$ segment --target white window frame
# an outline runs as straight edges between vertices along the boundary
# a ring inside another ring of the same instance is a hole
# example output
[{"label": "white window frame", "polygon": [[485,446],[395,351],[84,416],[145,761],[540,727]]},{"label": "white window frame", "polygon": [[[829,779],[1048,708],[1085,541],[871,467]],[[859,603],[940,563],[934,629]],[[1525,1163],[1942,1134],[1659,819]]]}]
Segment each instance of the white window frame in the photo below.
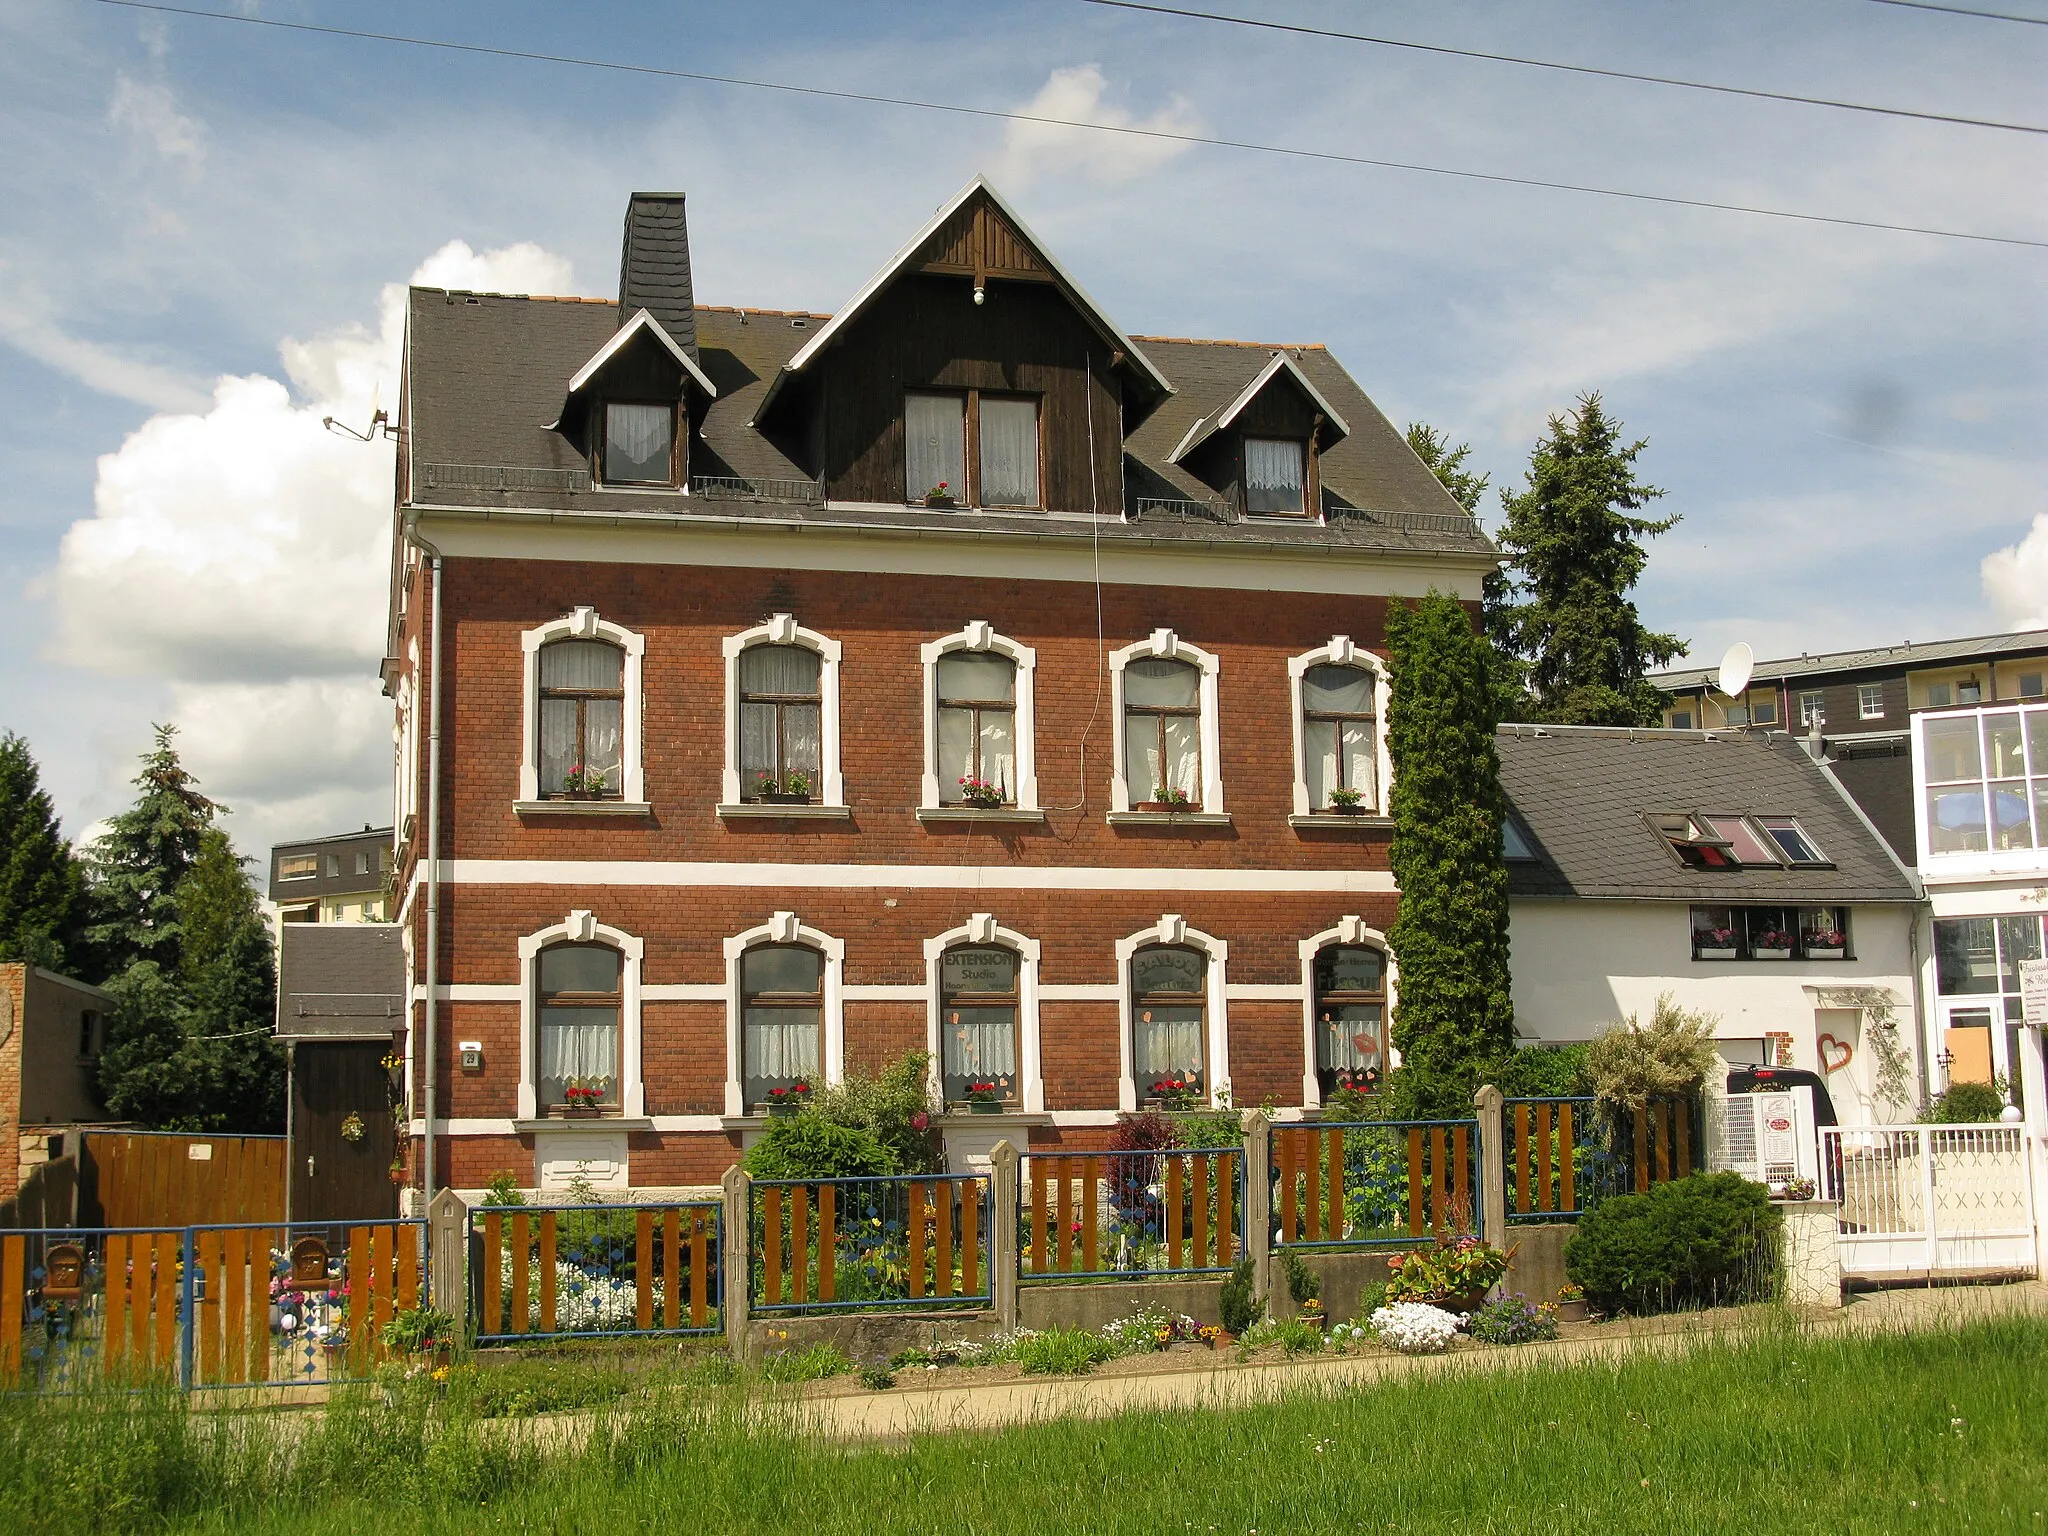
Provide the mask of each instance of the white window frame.
[{"label": "white window frame", "polygon": [[1796,695],[1801,727],[1809,727],[1816,723],[1814,716],[1820,716],[1819,723],[1825,725],[1825,690],[1801,690]]},{"label": "white window frame", "polygon": [[[920,646],[920,656],[924,674],[924,759],[920,810],[926,812],[961,813],[985,818],[1029,814],[1032,820],[1041,818],[1035,769],[1035,705],[1034,700],[1035,650],[997,633],[987,620],[973,620],[959,631]],[[1017,771],[1016,806],[990,812],[965,805],[942,804],[936,765],[937,739],[937,680],[939,660],[945,655],[960,652],[988,652],[1009,658],[1015,666],[1014,728]]]},{"label": "white window frame", "polygon": [[[1881,684],[1858,685],[1858,708],[1860,720],[1884,719],[1887,713],[1882,683]],[[1873,709],[1871,702],[1874,695],[1877,706]]]},{"label": "white window frame", "polygon": [[1386,664],[1370,650],[1358,646],[1347,636],[1337,635],[1325,646],[1288,659],[1294,763],[1293,802],[1295,818],[1313,818],[1318,826],[1327,822],[1340,825],[1341,819],[1326,812],[1320,814],[1312,808],[1305,772],[1305,713],[1303,693],[1305,673],[1314,666],[1327,665],[1354,667],[1367,671],[1374,677],[1373,696],[1377,793],[1376,802],[1367,808],[1374,817],[1386,816],[1391,786],[1392,764],[1387,742],[1387,714],[1390,703],[1389,673]]},{"label": "white window frame", "polygon": [[1206,954],[1205,977],[1209,1105],[1214,1108],[1225,1102],[1230,1091],[1226,973],[1228,942],[1189,926],[1181,914],[1164,914],[1155,925],[1116,941],[1119,1031],[1119,1109],[1133,1113],[1139,1108],[1133,1062],[1133,1031],[1131,959],[1138,950],[1157,944],[1194,948]]},{"label": "white window frame", "polygon": [[725,1092],[726,1116],[735,1119],[746,1117],[742,1074],[743,1058],[743,1006],[741,960],[749,949],[766,945],[795,945],[817,949],[824,957],[822,1004],[824,1033],[822,1065],[827,1085],[836,1085],[843,1080],[844,1044],[843,983],[844,941],[802,924],[795,912],[774,912],[769,922],[725,939],[728,1062]]},{"label": "white window frame", "polygon": [[[642,1075],[641,972],[644,942],[641,938],[597,922],[589,910],[575,909],[561,922],[518,939],[518,952],[521,965],[518,1112],[521,1121],[539,1120],[537,1084],[538,958],[543,950],[556,943],[604,944],[622,953],[620,1074],[622,1118],[644,1119],[644,1087]],[[547,1130],[618,1129],[619,1119],[603,1118],[590,1121],[547,1121]]]},{"label": "white window frame", "polygon": [[[724,638],[722,646],[725,663],[725,751],[719,816],[846,816],[839,722],[841,642],[800,626],[791,614],[778,613],[761,625]],[[741,725],[740,656],[754,645],[798,646],[820,656],[820,783],[818,800],[808,805],[756,805],[742,802],[740,753]]]},{"label": "white window frame", "polygon": [[1316,994],[1314,973],[1316,957],[1322,949],[1337,945],[1370,947],[1382,952],[1385,969],[1384,987],[1385,993],[1386,1061],[1389,1072],[1400,1061],[1392,1041],[1392,1019],[1398,991],[1398,969],[1394,955],[1384,933],[1365,924],[1360,916],[1347,915],[1334,927],[1298,941],[1302,980],[1304,1061],[1303,1074],[1303,1106],[1317,1109],[1323,1104],[1316,1062]]},{"label": "white window frame", "polygon": [[1020,1083],[1020,1111],[1040,1114],[1044,1109],[1038,1002],[1041,942],[999,925],[992,914],[976,913],[962,926],[924,940],[927,979],[929,1083],[935,1097],[943,1092],[941,962],[947,949],[965,945],[1007,949],[1019,956],[1018,1009],[1018,1068]]},{"label": "white window frame", "polygon": [[[601,618],[593,607],[577,607],[565,616],[522,633],[522,755],[516,811],[525,814],[643,814],[649,811],[644,785],[642,743],[642,685],[645,636]],[[622,800],[574,801],[542,799],[538,780],[539,692],[539,653],[547,643],[568,639],[600,640],[619,647],[623,653]]]},{"label": "white window frame", "polygon": [[[1181,640],[1172,629],[1155,629],[1147,639],[1114,651],[1109,656],[1113,706],[1113,750],[1110,813],[1113,817],[1201,824],[1227,822],[1221,768],[1218,680],[1221,662],[1214,654]],[[1199,739],[1202,758],[1202,803],[1198,812],[1170,812],[1148,813],[1134,811],[1125,772],[1127,726],[1123,672],[1131,661],[1154,658],[1192,663],[1199,670]]]}]

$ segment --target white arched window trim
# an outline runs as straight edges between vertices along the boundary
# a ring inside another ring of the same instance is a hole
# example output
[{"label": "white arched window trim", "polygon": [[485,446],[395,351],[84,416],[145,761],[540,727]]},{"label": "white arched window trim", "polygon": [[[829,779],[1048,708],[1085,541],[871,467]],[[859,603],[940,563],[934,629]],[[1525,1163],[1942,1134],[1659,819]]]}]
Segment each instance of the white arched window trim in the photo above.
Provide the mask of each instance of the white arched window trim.
[{"label": "white arched window trim", "polygon": [[1226,977],[1228,943],[1191,927],[1181,915],[1165,914],[1153,926],[1116,941],[1119,1021],[1119,1109],[1128,1112],[1137,1111],[1138,1103],[1134,1074],[1131,958],[1139,949],[1158,944],[1184,946],[1202,951],[1207,957],[1205,991],[1210,1097],[1212,1108],[1225,1101],[1230,1090]]},{"label": "white arched window trim", "polygon": [[1316,814],[1311,806],[1305,771],[1305,717],[1302,686],[1306,671],[1318,665],[1354,666],[1373,674],[1374,721],[1377,797],[1365,819],[1375,820],[1387,817],[1392,770],[1386,728],[1390,697],[1389,674],[1385,663],[1371,651],[1356,645],[1349,637],[1338,635],[1322,648],[1288,659],[1291,708],[1294,774],[1293,791],[1293,817],[1297,823],[1308,820],[1318,827],[1347,825],[1347,819],[1326,813]]},{"label": "white arched window trim", "polygon": [[1021,1110],[1034,1114],[1044,1110],[1038,1008],[1040,941],[1000,926],[992,914],[976,913],[963,926],[924,940],[927,977],[929,1080],[934,1097],[942,1093],[941,984],[941,958],[947,949],[963,945],[1006,948],[1019,955],[1019,1072],[1022,1084]]},{"label": "white arched window trim", "polygon": [[[590,911],[576,908],[561,922],[517,940],[521,966],[518,1113],[521,1120],[537,1120],[538,955],[555,943],[599,943],[618,949],[623,957],[621,989],[621,1107],[624,1118],[635,1119],[644,1117],[644,1088],[642,1075],[641,986],[643,939],[597,922]],[[602,1119],[588,1122],[549,1122],[549,1129],[616,1128],[617,1120]]]},{"label": "white arched window trim", "polygon": [[[522,633],[523,668],[522,691],[522,754],[516,810],[523,814],[644,814],[649,811],[644,784],[642,742],[642,682],[645,636],[602,619],[591,607],[577,607],[569,614]],[[562,801],[541,799],[538,777],[539,695],[539,652],[548,642],[565,639],[597,639],[616,645],[624,652],[623,689],[622,800]]]},{"label": "white arched window trim", "polygon": [[[841,643],[797,624],[793,616],[782,612],[763,624],[723,639],[726,690],[725,747],[721,802],[717,809],[720,816],[845,817],[839,719]],[[808,805],[758,805],[741,800],[739,658],[746,649],[760,644],[793,645],[812,650],[820,656],[820,739],[821,779],[819,801]]]},{"label": "white arched window trim", "polygon": [[[921,645],[920,655],[924,673],[924,761],[920,807],[921,819],[1042,820],[1035,769],[1035,650],[998,634],[986,620],[975,620],[956,633]],[[937,765],[937,674],[940,657],[952,652],[990,652],[1008,657],[1016,666],[1015,728],[1017,772],[1016,807],[993,810],[941,804]]]},{"label": "white arched window trim", "polygon": [[741,985],[741,961],[747,950],[764,945],[800,945],[819,950],[824,958],[823,994],[824,1070],[827,1084],[837,1084],[843,1080],[844,1042],[843,987],[844,941],[802,924],[794,912],[776,912],[767,923],[724,940],[728,1018],[727,1032],[728,1064],[725,1094],[726,1116],[738,1119],[746,1114],[742,1076],[743,999]]},{"label": "white arched window trim", "polygon": [[1391,947],[1383,933],[1366,925],[1360,916],[1347,915],[1335,926],[1298,942],[1302,978],[1304,1063],[1303,1072],[1303,1106],[1319,1109],[1322,1102],[1316,1063],[1316,998],[1314,972],[1316,957],[1322,949],[1335,945],[1359,945],[1380,950],[1385,959],[1385,978],[1388,1068],[1399,1063],[1391,1041],[1391,1022],[1398,989],[1398,971]]},{"label": "white arched window trim", "polygon": [[[1229,819],[1225,811],[1221,770],[1218,680],[1220,665],[1218,657],[1180,639],[1173,630],[1157,628],[1147,639],[1111,652],[1109,659],[1113,705],[1113,749],[1110,815],[1113,821],[1173,822],[1201,824],[1225,824]],[[1131,792],[1125,776],[1127,722],[1125,713],[1124,670],[1131,661],[1151,658],[1170,659],[1194,664],[1198,669],[1200,710],[1199,735],[1202,760],[1202,805],[1199,812],[1134,812]]]}]

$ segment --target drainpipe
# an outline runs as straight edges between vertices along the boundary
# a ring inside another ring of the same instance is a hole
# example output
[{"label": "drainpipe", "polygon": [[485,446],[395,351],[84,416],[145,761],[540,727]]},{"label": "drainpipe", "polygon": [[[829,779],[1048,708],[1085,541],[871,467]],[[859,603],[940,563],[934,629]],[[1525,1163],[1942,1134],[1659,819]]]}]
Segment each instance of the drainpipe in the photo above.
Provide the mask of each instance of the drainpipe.
[{"label": "drainpipe", "polygon": [[438,969],[440,758],[442,599],[442,554],[413,528],[408,529],[409,538],[430,558],[432,571],[429,654],[426,886],[425,987],[423,1022],[424,1049],[423,1084],[423,1200],[429,1204],[436,1193],[436,1133],[438,1062]]}]

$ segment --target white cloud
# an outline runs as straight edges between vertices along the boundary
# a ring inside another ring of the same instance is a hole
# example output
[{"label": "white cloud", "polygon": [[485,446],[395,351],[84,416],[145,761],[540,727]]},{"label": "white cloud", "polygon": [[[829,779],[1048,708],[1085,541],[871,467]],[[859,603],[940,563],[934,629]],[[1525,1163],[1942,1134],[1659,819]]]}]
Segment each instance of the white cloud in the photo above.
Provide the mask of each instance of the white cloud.
[{"label": "white cloud", "polygon": [[[391,515],[392,455],[388,442],[364,445],[325,430],[323,416],[364,424],[373,398],[394,405],[406,285],[390,283],[381,291],[377,329],[355,324],[279,348],[299,399],[279,380],[259,375],[219,379],[207,409],[156,415],[98,462],[93,517],[72,524],[38,593],[54,600],[53,658],[103,674],[145,676],[167,683],[186,758],[207,788],[243,812],[235,831],[247,848],[251,832],[305,836],[337,817],[377,819],[387,812],[390,713],[373,674],[382,647]],[[420,264],[414,282],[505,291],[573,291],[569,263],[528,243],[480,253],[454,240]]]},{"label": "white cloud", "polygon": [[179,111],[174,94],[165,84],[139,81],[125,73],[119,73],[106,118],[110,126],[127,129],[149,144],[165,160],[184,161],[189,169],[196,169],[205,159],[205,124]]},{"label": "white cloud", "polygon": [[2048,512],[2035,515],[2029,532],[2017,543],[1997,550],[1983,559],[1980,570],[1984,593],[2002,625],[2014,629],[2048,627]]},{"label": "white cloud", "polygon": [[1186,143],[1062,124],[1086,122],[1164,133],[1200,133],[1202,124],[1190,103],[1177,94],[1149,117],[1139,120],[1128,110],[1103,100],[1109,87],[1099,64],[1054,69],[1043,88],[1017,111],[1058,122],[1010,122],[1006,128],[1003,153],[992,176],[1000,184],[1024,185],[1044,175],[1079,173],[1105,183],[1126,183],[1174,159],[1190,147]]}]

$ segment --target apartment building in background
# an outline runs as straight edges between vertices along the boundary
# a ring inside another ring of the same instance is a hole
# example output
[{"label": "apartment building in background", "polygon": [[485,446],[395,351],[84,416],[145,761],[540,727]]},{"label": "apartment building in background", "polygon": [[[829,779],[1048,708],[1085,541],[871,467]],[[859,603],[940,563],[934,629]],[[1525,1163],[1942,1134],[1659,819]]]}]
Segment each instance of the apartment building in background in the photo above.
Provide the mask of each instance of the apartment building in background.
[{"label": "apartment building in background", "polygon": [[407,308],[386,685],[398,713],[396,885],[408,976],[407,1067],[416,1136],[432,1099],[436,1183],[475,1188],[503,1169],[527,1184],[662,1187],[715,1182],[781,1101],[914,1050],[930,1052],[949,1159],[963,1166],[1003,1137],[1029,1146],[1098,1145],[1119,1113],[1150,1102],[1315,1105],[1335,1083],[1373,1080],[1386,1064],[1394,883],[1388,867],[1385,621],[1389,600],[1444,590],[1475,606],[1496,551],[1323,346],[1131,336],[1119,328],[992,187],[977,179],[944,205],[835,314],[703,306],[694,296],[682,197],[636,194],[627,212],[616,300],[411,290]]},{"label": "apartment building in background", "polygon": [[389,920],[394,827],[374,828],[366,825],[360,833],[346,833],[275,845],[271,854],[268,894],[283,923],[318,922],[384,922]]}]

